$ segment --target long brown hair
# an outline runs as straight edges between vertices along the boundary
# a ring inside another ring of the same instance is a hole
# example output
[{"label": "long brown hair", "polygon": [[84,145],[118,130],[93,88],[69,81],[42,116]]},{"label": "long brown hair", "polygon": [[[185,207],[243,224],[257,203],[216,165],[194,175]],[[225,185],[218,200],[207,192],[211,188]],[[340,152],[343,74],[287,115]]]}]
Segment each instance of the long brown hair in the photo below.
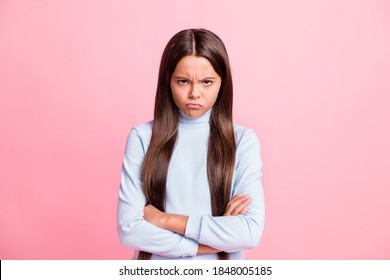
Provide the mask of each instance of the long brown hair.
[{"label": "long brown hair", "polygon": [[[165,48],[162,57],[159,72],[155,101],[153,128],[150,144],[143,163],[142,175],[143,190],[148,203],[165,212],[167,173],[170,159],[176,143],[178,132],[179,110],[173,99],[170,84],[171,78],[177,64],[183,57],[191,55],[203,57],[209,60],[216,73],[221,77],[222,81],[218,96],[211,112],[210,121],[210,133],[208,147],[207,168],[210,191],[212,216],[222,216],[229,201],[235,161],[236,146],[232,119],[233,89],[230,65],[226,49],[221,39],[213,32],[203,29],[190,29],[181,31],[172,37]],[[151,253],[140,251],[137,259],[150,259]],[[228,254],[224,252],[219,252],[219,259],[229,259]]]}]

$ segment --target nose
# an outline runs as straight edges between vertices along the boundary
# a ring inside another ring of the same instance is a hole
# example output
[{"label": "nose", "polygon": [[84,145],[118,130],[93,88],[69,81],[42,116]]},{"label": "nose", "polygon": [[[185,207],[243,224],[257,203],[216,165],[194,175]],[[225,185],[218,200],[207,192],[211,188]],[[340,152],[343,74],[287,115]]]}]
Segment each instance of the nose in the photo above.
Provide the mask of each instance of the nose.
[{"label": "nose", "polygon": [[200,94],[198,87],[195,85],[193,85],[190,90],[189,94],[189,98],[191,99],[195,99],[199,98]]}]

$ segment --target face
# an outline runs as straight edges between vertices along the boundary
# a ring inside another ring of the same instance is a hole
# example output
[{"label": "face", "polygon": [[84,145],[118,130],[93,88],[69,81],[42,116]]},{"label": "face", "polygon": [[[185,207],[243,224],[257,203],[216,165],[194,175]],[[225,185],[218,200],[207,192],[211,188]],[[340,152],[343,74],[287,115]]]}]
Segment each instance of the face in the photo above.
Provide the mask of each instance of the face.
[{"label": "face", "polygon": [[196,118],[207,112],[214,104],[217,98],[221,84],[221,78],[214,70],[210,62],[206,58],[192,55],[183,57],[177,64],[172,76],[170,84],[174,101],[178,108],[185,114],[190,117]]}]

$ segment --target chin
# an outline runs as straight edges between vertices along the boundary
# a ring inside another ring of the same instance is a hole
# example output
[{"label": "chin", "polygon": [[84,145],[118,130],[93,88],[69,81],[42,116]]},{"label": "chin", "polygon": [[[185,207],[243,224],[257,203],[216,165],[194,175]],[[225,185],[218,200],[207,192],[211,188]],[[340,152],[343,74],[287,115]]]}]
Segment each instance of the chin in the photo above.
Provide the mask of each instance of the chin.
[{"label": "chin", "polygon": [[191,110],[186,113],[187,115],[188,116],[194,118],[201,117],[199,116],[203,115],[204,112],[196,110]]}]

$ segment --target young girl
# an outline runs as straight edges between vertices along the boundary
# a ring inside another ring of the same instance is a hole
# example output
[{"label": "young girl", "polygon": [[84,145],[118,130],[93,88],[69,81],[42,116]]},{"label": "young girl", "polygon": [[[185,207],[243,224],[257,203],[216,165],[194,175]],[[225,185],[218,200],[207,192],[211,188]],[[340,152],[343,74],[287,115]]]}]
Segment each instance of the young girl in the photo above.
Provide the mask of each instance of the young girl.
[{"label": "young girl", "polygon": [[264,222],[264,202],[261,177],[262,173],[262,165],[259,143],[254,131],[239,125],[232,125],[232,105],[233,93],[231,72],[227,53],[224,44],[218,36],[206,29],[191,29],[178,32],[168,43],[163,53],[160,67],[155,101],[154,120],[132,128],[128,139],[122,168],[118,210],[118,231],[122,245],[135,249],[134,259],[243,259],[242,250],[257,246],[262,233]]}]

